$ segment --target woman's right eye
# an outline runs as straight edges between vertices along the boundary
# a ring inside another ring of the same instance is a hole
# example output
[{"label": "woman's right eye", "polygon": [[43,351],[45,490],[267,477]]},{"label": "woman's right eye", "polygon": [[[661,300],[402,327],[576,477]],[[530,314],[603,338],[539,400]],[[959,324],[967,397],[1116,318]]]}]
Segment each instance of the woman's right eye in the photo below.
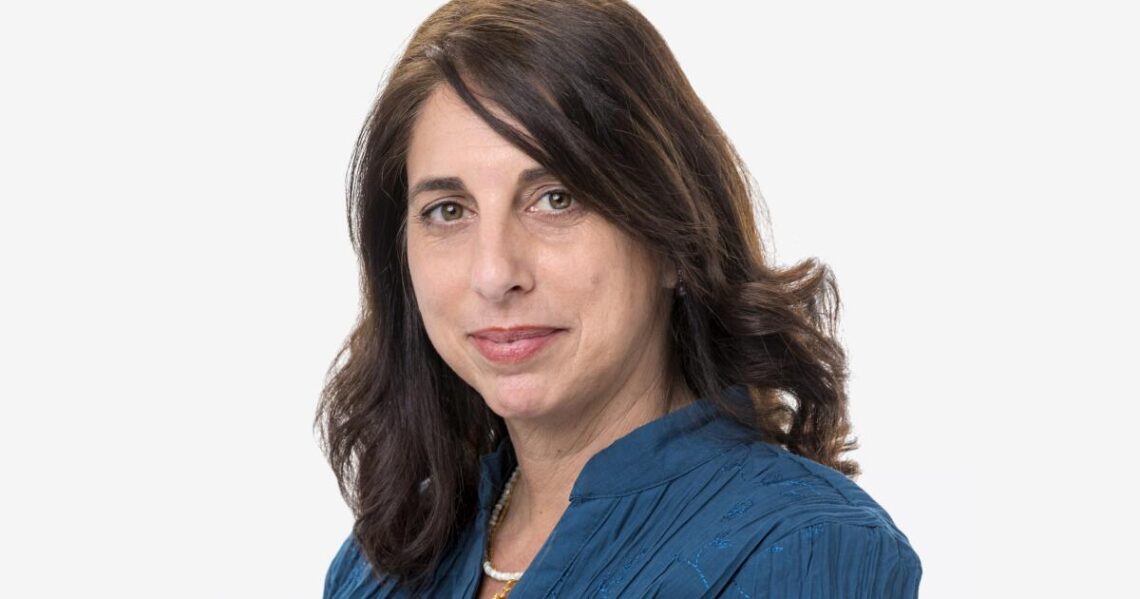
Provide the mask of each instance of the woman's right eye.
[{"label": "woman's right eye", "polygon": [[[421,220],[427,221],[448,222],[458,220],[462,218],[465,210],[463,206],[454,202],[442,202],[424,210],[421,214]],[[438,212],[439,218],[432,216]]]}]

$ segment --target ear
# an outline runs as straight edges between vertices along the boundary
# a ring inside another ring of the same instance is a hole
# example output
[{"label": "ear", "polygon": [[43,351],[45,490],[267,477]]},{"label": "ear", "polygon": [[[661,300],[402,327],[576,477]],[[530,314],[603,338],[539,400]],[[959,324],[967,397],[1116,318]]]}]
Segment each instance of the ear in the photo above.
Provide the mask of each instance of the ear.
[{"label": "ear", "polygon": [[657,279],[663,290],[675,293],[677,290],[677,285],[681,282],[680,269],[679,264],[673,256],[666,252],[655,252],[651,261],[656,270]]},{"label": "ear", "polygon": [[663,261],[661,268],[663,273],[663,286],[674,291],[681,280],[681,274],[680,267],[672,260]]}]

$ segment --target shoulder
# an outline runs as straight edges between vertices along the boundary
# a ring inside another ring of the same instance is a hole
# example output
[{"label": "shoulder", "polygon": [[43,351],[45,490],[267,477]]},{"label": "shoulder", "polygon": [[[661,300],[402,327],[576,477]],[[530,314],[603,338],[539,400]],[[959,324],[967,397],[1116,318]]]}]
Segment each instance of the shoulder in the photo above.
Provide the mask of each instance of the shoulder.
[{"label": "shoulder", "polygon": [[353,534],[349,534],[335,554],[327,570],[324,586],[323,599],[340,599],[370,597],[389,597],[393,590],[390,582],[376,578],[370,564],[362,552]]},{"label": "shoulder", "polygon": [[741,563],[738,569],[724,581],[726,588],[735,588],[755,597],[860,597],[888,599],[917,597],[922,571],[920,560],[905,538],[889,526],[850,523],[841,519],[824,519],[818,522],[791,530],[752,552]]},{"label": "shoulder", "polygon": [[706,477],[718,479],[722,493],[745,502],[762,501],[773,520],[786,521],[805,526],[825,520],[850,524],[882,527],[896,532],[905,539],[886,510],[857,483],[838,471],[791,452],[777,445],[757,440],[749,440],[733,447],[704,467]]},{"label": "shoulder", "polygon": [[749,440],[727,451],[710,465],[719,476],[720,491],[732,506],[718,521],[725,524],[734,521],[728,536],[740,541],[734,564],[722,581],[753,596],[792,596],[915,597],[922,569],[920,561],[905,534],[896,525],[886,510],[854,481],[839,472],[770,443]]}]

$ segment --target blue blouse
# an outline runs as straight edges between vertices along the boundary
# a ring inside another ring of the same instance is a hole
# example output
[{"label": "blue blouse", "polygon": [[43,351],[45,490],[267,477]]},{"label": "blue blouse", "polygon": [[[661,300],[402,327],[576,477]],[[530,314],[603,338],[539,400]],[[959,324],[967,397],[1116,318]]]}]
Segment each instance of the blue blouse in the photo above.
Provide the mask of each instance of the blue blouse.
[{"label": "blue blouse", "polygon": [[[757,438],[754,432],[717,413],[711,403],[703,398],[628,433],[589,459],[572,488],[567,509],[510,594],[511,599],[576,597],[909,598],[917,596],[922,570],[917,554],[883,508],[845,475]],[[482,458],[479,491],[480,510],[436,571],[428,597],[474,597],[482,577],[482,561],[489,514],[517,461],[508,437]],[[376,576],[350,534],[332,561],[325,580],[324,599],[407,597],[388,576]],[[729,401],[748,401],[745,388],[739,384],[724,390]]]}]

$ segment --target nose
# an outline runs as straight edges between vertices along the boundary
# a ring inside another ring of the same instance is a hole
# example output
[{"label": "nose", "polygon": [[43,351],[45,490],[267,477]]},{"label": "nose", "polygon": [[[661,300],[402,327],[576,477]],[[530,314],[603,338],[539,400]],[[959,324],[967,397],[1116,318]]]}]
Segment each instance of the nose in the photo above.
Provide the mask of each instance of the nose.
[{"label": "nose", "polygon": [[524,294],[533,288],[534,280],[531,260],[532,254],[527,232],[511,215],[493,215],[483,214],[478,224],[479,230],[473,250],[471,273],[471,287],[479,295],[492,303],[502,303],[517,295]]}]

